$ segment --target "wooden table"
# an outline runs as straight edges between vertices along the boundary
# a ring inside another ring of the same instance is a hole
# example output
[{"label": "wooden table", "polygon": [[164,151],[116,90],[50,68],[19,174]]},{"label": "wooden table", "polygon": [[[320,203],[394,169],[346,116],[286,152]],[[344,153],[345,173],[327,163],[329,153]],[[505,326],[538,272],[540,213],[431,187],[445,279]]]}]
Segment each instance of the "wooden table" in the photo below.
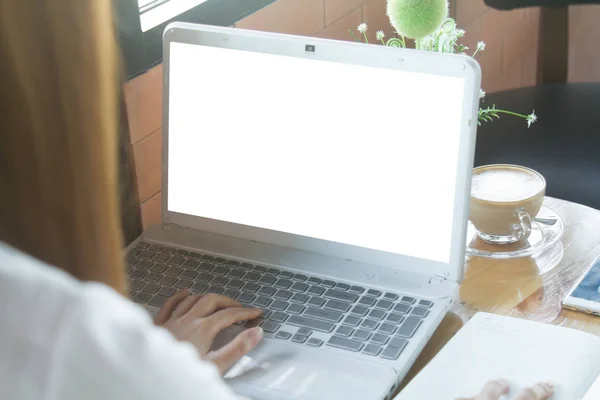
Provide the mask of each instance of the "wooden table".
[{"label": "wooden table", "polygon": [[562,309],[561,301],[566,293],[600,252],[600,211],[577,204],[547,197],[544,204],[562,216],[565,224],[565,231],[559,243],[537,256],[508,260],[498,260],[474,257],[467,260],[465,267],[465,278],[461,286],[459,299],[444,319],[418,359],[402,384],[401,389],[423,368],[452,337],[476,312],[483,311],[569,327],[600,335],[600,318]]}]

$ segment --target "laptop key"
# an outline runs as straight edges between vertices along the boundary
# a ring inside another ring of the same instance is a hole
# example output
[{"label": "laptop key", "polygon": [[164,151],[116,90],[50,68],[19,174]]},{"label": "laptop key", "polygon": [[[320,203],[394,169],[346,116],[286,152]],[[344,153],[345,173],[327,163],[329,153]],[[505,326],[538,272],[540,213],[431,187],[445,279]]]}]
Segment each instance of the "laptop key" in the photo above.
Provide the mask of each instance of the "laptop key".
[{"label": "laptop key", "polygon": [[157,307],[162,307],[168,298],[167,296],[163,296],[158,294],[156,295],[155,295],[146,303],[149,305]]},{"label": "laptop key", "polygon": [[247,292],[254,293],[258,291],[261,287],[260,285],[250,282],[248,282],[243,286],[242,291]]},{"label": "laptop key", "polygon": [[367,314],[368,310],[366,307],[360,306],[356,305],[358,306],[353,307],[353,308],[351,311],[352,314],[361,315],[359,316],[364,316]]},{"label": "laptop key", "polygon": [[144,278],[144,281],[154,283],[159,281],[162,277],[159,273],[151,272]]},{"label": "laptop key", "polygon": [[207,284],[198,282],[191,287],[192,292],[197,293],[203,293],[207,290],[209,286]]},{"label": "laptop key", "polygon": [[212,279],[211,284],[218,286],[225,286],[229,281],[229,279],[221,276],[217,276]]},{"label": "laptop key", "polygon": [[307,336],[307,337],[312,335],[312,330],[311,330],[307,328],[299,328],[296,333],[299,334]]},{"label": "laptop key", "polygon": [[289,305],[287,302],[279,300],[275,300],[271,305],[270,308],[274,310],[284,311]]},{"label": "laptop key", "polygon": [[244,287],[244,282],[238,279],[233,279],[229,281],[229,283],[225,286],[228,288],[234,289],[238,289],[242,288],[243,285]]},{"label": "laptop key", "polygon": [[336,322],[336,323],[340,321],[343,315],[341,312],[330,310],[322,309],[320,308],[308,307],[304,314],[305,316],[314,317],[329,321]]},{"label": "laptop key", "polygon": [[189,279],[194,279],[198,274],[199,273],[193,270],[184,270],[180,276],[180,278]]},{"label": "laptop key", "polygon": [[139,292],[134,296],[132,300],[135,302],[140,303],[146,303],[152,296],[149,294],[143,292]]},{"label": "laptop key", "polygon": [[254,271],[261,274],[266,272],[267,270],[268,269],[262,266],[254,266],[253,271]]},{"label": "laptop key", "polygon": [[218,257],[213,260],[213,263],[218,264],[224,264],[228,261],[226,259],[221,257]]},{"label": "laptop key", "polygon": [[300,343],[304,343],[308,338],[307,336],[303,335],[297,333],[297,334],[294,335],[291,340],[293,342]]},{"label": "laptop key", "polygon": [[227,297],[234,299],[236,299],[240,294],[240,292],[236,290],[232,289],[226,289],[222,294]]},{"label": "laptop key", "polygon": [[252,303],[256,297],[256,295],[248,293],[242,293],[242,294],[238,296],[237,300],[242,303]]},{"label": "laptop key", "polygon": [[214,268],[215,267],[211,264],[204,262],[202,263],[201,263],[197,269],[201,271],[207,272],[211,272]]},{"label": "laptop key", "polygon": [[282,278],[287,279],[291,279],[294,275],[294,274],[288,271],[281,271],[279,275],[281,279]]},{"label": "laptop key", "polygon": [[290,280],[286,279],[281,279],[277,280],[274,286],[280,288],[288,289],[294,283]]},{"label": "laptop key", "polygon": [[406,346],[408,342],[407,340],[399,338],[393,338],[387,346],[381,355],[382,358],[392,360],[396,360]]},{"label": "laptop key", "polygon": [[280,331],[276,333],[275,338],[283,340],[287,340],[293,335],[289,332],[285,331]]},{"label": "laptop key", "polygon": [[277,291],[277,293],[273,296],[276,298],[284,300],[288,300],[293,294],[292,292],[285,290],[281,289]]},{"label": "laptop key", "polygon": [[135,266],[136,269],[139,270],[148,270],[153,266],[153,262],[146,260],[141,260],[143,261],[139,261]]},{"label": "laptop key", "polygon": [[354,331],[355,330],[347,326],[346,326],[343,325],[338,327],[335,333],[337,335],[345,337],[348,337],[352,335]]},{"label": "laptop key", "polygon": [[145,284],[143,281],[139,280],[132,280],[128,285],[131,290],[140,290]]},{"label": "laptop key", "polygon": [[193,281],[188,279],[180,279],[175,283],[175,287],[180,289],[189,288],[193,283]]},{"label": "laptop key", "polygon": [[173,253],[174,255],[184,257],[188,255],[188,251],[180,249],[178,249]]},{"label": "laptop key", "polygon": [[263,321],[263,320],[259,318],[255,318],[255,319],[247,321],[243,324],[245,328],[253,328],[259,326]]},{"label": "laptop key", "polygon": [[194,279],[197,281],[202,282],[206,282],[206,283],[210,282],[213,278],[210,274],[203,272],[202,272]]},{"label": "laptop key", "polygon": [[146,242],[141,241],[136,244],[136,246],[137,248],[142,249],[147,249],[150,245],[150,244]]},{"label": "laptop key", "polygon": [[373,320],[364,319],[361,325],[361,327],[362,327],[369,330],[374,330],[378,328],[379,323]]},{"label": "laptop key", "polygon": [[321,296],[325,291],[325,289],[321,287],[317,286],[312,286],[308,289],[307,293],[316,296]]},{"label": "laptop key", "polygon": [[328,340],[327,345],[329,346],[338,348],[351,351],[356,352],[360,351],[364,345],[364,344],[360,342],[355,340],[337,336],[333,336]]},{"label": "laptop key", "polygon": [[373,344],[367,344],[363,350],[363,354],[371,355],[372,356],[376,356],[380,354],[383,348],[380,346]]},{"label": "laptop key", "polygon": [[172,286],[177,282],[177,278],[169,276],[164,276],[158,283],[164,286]]},{"label": "laptop key", "polygon": [[368,317],[369,318],[377,320],[381,320],[385,318],[386,317],[386,313],[384,311],[375,309],[369,312]]},{"label": "laptop key", "polygon": [[268,268],[266,272],[265,272],[267,275],[278,276],[280,272],[278,269],[274,268]]},{"label": "laptop key", "polygon": [[183,272],[183,270],[181,267],[171,266],[165,272],[166,275],[173,276],[177,276]]},{"label": "laptop key", "polygon": [[224,290],[222,287],[214,286],[210,286],[206,291],[206,293],[221,294]]},{"label": "laptop key", "polygon": [[146,271],[140,270],[134,270],[130,275],[131,279],[141,279],[144,277],[148,274]]},{"label": "laptop key", "polygon": [[373,289],[369,289],[366,294],[368,296],[378,297],[381,296],[382,292],[378,290]]},{"label": "laptop key", "polygon": [[355,339],[363,341],[367,341],[370,337],[371,336],[371,332],[361,329],[359,329],[354,333],[353,338]]},{"label": "laptop key", "polygon": [[182,264],[185,260],[184,258],[176,256],[172,256],[167,260],[167,264],[169,265],[178,266]]},{"label": "laptop key", "polygon": [[137,256],[138,259],[147,260],[148,260],[152,259],[155,254],[153,251],[147,250],[142,250]]},{"label": "laptop key", "polygon": [[218,266],[216,266],[212,271],[213,274],[223,276],[227,275],[230,271],[230,269],[224,266],[220,265]]},{"label": "laptop key", "polygon": [[326,304],[325,303],[324,308],[340,311],[344,313],[348,311],[350,309],[351,305],[348,303],[337,300],[328,300]]},{"label": "laptop key", "polygon": [[166,254],[173,254],[175,250],[174,248],[167,247],[163,247],[161,251],[162,252]]},{"label": "laptop key", "polygon": [[361,294],[366,290],[362,287],[358,286],[351,286],[349,290],[351,292],[359,294]]},{"label": "laptop key", "polygon": [[307,284],[302,282],[296,282],[289,288],[293,291],[302,292],[308,291],[306,290],[309,289],[310,285]]},{"label": "laptop key", "polygon": [[371,338],[371,342],[382,345],[384,345],[389,341],[390,337],[387,335],[379,333],[375,333]]},{"label": "laptop key", "polygon": [[309,306],[320,307],[326,302],[326,300],[322,298],[316,297],[311,297],[307,303]]},{"label": "laptop key", "polygon": [[258,294],[270,297],[277,291],[275,288],[269,287],[262,287],[258,292]]},{"label": "laptop key", "polygon": [[340,300],[347,301],[345,302],[353,303],[357,301],[359,297],[359,296],[355,294],[342,291],[335,289],[329,289],[325,292],[324,297]]},{"label": "laptop key", "polygon": [[422,321],[421,319],[416,317],[411,316],[407,317],[403,324],[397,329],[396,335],[407,338],[411,338],[417,330],[420,325]]},{"label": "laptop key", "polygon": [[337,283],[331,280],[323,280],[321,283],[321,285],[326,287],[329,288],[333,288],[336,284]]},{"label": "laptop key", "polygon": [[239,270],[231,270],[228,274],[227,276],[230,278],[239,279],[243,277],[244,273],[243,271]]},{"label": "laptop key", "polygon": [[254,302],[255,305],[261,307],[268,307],[272,302],[271,298],[260,296]]},{"label": "laptop key", "polygon": [[278,311],[276,311],[271,315],[269,319],[276,322],[282,323],[284,322],[288,319],[289,315],[284,312]]},{"label": "laptop key", "polygon": [[167,254],[161,253],[157,253],[152,259],[153,261],[163,263],[169,259],[171,257]]},{"label": "laptop key", "polygon": [[157,252],[160,252],[163,248],[163,246],[156,244],[154,244],[150,246],[149,249],[150,250]]},{"label": "laptop key", "polygon": [[432,307],[434,303],[432,301],[426,300],[420,300],[418,304],[419,306],[427,308],[431,308]]},{"label": "laptop key", "polygon": [[412,297],[408,296],[403,296],[401,299],[401,301],[406,303],[413,304],[414,304],[416,300]]},{"label": "laptop key", "polygon": [[362,297],[359,301],[358,303],[365,306],[370,307],[374,305],[376,303],[376,299],[375,299],[371,297]]},{"label": "laptop key", "polygon": [[319,285],[322,281],[320,278],[312,277],[310,277],[307,281],[307,283],[315,285]]},{"label": "laptop key", "polygon": [[322,332],[329,333],[334,329],[335,325],[333,323],[312,318],[302,315],[293,315],[287,320],[287,324],[295,326],[307,328],[313,330]]},{"label": "laptop key", "polygon": [[200,258],[204,261],[208,261],[209,262],[214,260],[214,257],[210,255],[204,255]]},{"label": "laptop key", "polygon": [[233,268],[238,267],[240,264],[241,263],[235,260],[230,260],[228,261],[227,261],[226,265]]},{"label": "laptop key", "polygon": [[356,316],[350,315],[349,315],[344,319],[343,324],[355,327],[359,325],[362,321],[362,319]]},{"label": "laptop key", "polygon": [[400,303],[396,304],[393,310],[398,313],[403,314],[404,314],[408,313],[411,308],[410,306],[406,304],[405,304]]},{"label": "laptop key", "polygon": [[251,282],[255,282],[262,277],[260,276],[262,275],[257,274],[259,273],[251,272],[247,272],[242,278],[243,280]]},{"label": "laptop key", "polygon": [[146,284],[142,290],[143,292],[148,293],[154,294],[155,293],[160,289],[160,286],[158,284],[154,283],[148,283],[147,286]]},{"label": "laptop key", "polygon": [[265,319],[269,318],[269,317],[272,313],[272,311],[268,309],[263,308],[262,310],[261,308],[262,314],[260,317],[260,318]]},{"label": "laptop key", "polygon": [[306,307],[300,304],[291,304],[286,311],[292,314],[300,314],[304,311]]},{"label": "laptop key", "polygon": [[397,300],[399,296],[397,294],[391,293],[390,294],[389,292],[384,295],[384,299],[392,301],[396,301]]},{"label": "laptop key", "polygon": [[396,326],[393,325],[388,323],[383,323],[379,328],[379,332],[390,335],[394,333],[396,329]]},{"label": "laptop key", "polygon": [[404,318],[402,315],[393,313],[390,313],[385,320],[391,323],[398,324],[402,322]]},{"label": "laptop key", "polygon": [[295,274],[292,279],[297,281],[304,282],[309,278],[306,275],[302,274]]},{"label": "laptop key", "polygon": [[258,282],[258,283],[269,286],[273,285],[277,280],[277,279],[271,276],[263,276]]},{"label": "laptop key", "polygon": [[429,312],[427,309],[420,307],[414,307],[412,311],[411,310],[411,315],[416,316],[420,318],[422,318],[426,317]]},{"label": "laptop key", "polygon": [[252,270],[253,266],[252,264],[247,263],[243,263],[238,267],[243,270],[248,271]]},{"label": "laptop key", "polygon": [[375,307],[381,309],[385,310],[389,310],[393,305],[393,302],[386,300],[380,300],[376,303]]},{"label": "laptop key", "polygon": [[187,256],[189,258],[195,259],[199,259],[201,256],[201,254],[194,252],[189,252]]},{"label": "laptop key", "polygon": [[343,283],[337,283],[335,287],[337,289],[343,291],[348,291],[348,290],[350,287],[350,285]]},{"label": "laptop key", "polygon": [[307,302],[307,301],[310,297],[307,295],[300,293],[295,293],[290,300],[291,301],[297,303],[303,304]]},{"label": "laptop key", "polygon": [[280,327],[280,324],[277,323],[272,321],[264,321],[261,326],[264,331],[268,333],[273,333],[277,331]]},{"label": "laptop key", "polygon": [[323,342],[321,339],[313,338],[309,338],[308,342],[307,340],[307,345],[314,347],[318,347],[322,346]]},{"label": "laptop key", "polygon": [[150,269],[150,271],[157,273],[162,273],[168,268],[167,265],[159,263],[155,263]]}]

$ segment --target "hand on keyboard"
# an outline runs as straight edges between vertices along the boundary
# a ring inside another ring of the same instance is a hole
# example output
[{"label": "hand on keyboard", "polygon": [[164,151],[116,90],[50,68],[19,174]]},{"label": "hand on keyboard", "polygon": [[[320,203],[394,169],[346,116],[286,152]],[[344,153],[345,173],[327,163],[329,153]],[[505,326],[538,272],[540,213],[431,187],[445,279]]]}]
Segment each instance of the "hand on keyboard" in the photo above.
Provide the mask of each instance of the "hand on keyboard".
[{"label": "hand on keyboard", "polygon": [[496,381],[491,381],[486,384],[481,393],[474,397],[456,400],[498,400],[502,398],[506,398],[508,400],[546,400],[554,393],[553,385],[550,383],[540,383],[520,391],[515,397],[504,397],[509,393],[509,383],[504,380],[494,380]]},{"label": "hand on keyboard", "polygon": [[262,328],[258,327],[246,330],[240,334],[231,342],[217,351],[209,351],[216,336],[221,331],[237,322],[256,319],[263,312],[259,309],[242,307],[242,304],[230,298],[216,294],[210,294],[190,296],[188,290],[182,290],[167,300],[155,318],[154,322],[166,328],[179,340],[191,342],[199,351],[202,358],[214,362],[223,374],[239,359],[251,350],[259,343],[263,336]]}]

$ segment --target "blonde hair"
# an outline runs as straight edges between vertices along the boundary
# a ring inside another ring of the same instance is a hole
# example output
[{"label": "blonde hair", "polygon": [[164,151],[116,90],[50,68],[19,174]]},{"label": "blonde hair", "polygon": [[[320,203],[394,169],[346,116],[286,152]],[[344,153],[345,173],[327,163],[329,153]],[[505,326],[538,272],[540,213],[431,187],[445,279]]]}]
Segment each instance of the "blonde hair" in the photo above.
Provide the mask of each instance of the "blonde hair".
[{"label": "blonde hair", "polygon": [[2,84],[0,95],[0,240],[64,270],[79,279],[103,282],[124,292],[124,275],[121,253],[122,242],[117,195],[117,79],[116,44],[110,0],[0,0],[0,77]]}]

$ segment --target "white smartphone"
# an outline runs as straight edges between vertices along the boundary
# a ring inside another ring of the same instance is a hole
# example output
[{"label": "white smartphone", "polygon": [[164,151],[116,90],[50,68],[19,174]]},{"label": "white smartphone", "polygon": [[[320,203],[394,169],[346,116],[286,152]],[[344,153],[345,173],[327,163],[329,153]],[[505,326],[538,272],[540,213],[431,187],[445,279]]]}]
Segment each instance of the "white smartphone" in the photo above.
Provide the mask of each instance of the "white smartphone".
[{"label": "white smartphone", "polygon": [[563,300],[563,305],[565,308],[586,313],[600,316],[600,254],[590,266],[584,274],[578,281]]}]

